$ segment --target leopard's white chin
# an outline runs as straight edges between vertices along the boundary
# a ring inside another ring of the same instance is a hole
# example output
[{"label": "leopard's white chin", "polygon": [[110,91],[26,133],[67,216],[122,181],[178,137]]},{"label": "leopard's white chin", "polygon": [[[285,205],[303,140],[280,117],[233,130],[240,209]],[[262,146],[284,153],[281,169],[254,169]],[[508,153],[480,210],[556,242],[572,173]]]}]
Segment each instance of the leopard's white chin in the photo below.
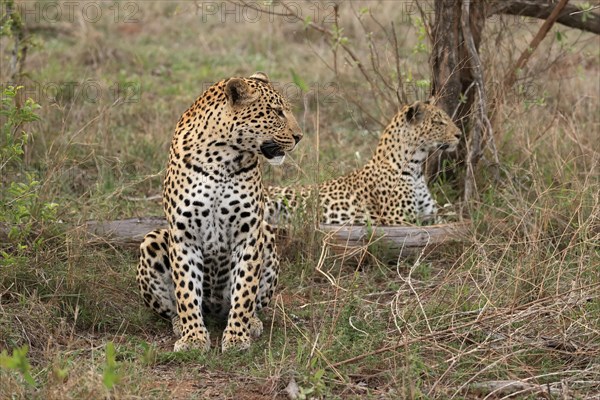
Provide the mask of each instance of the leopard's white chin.
[{"label": "leopard's white chin", "polygon": [[281,155],[283,156],[276,156],[267,160],[271,165],[278,166],[282,165],[285,159],[285,155]]}]

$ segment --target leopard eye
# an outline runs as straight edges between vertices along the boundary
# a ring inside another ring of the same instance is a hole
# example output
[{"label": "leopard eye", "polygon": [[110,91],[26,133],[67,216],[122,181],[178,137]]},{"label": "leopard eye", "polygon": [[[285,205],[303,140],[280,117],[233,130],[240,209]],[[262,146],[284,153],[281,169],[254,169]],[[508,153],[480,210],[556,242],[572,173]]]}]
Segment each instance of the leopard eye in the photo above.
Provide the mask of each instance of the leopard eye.
[{"label": "leopard eye", "polygon": [[283,108],[279,107],[273,107],[272,110],[274,110],[280,118],[285,118],[285,115],[283,111]]}]

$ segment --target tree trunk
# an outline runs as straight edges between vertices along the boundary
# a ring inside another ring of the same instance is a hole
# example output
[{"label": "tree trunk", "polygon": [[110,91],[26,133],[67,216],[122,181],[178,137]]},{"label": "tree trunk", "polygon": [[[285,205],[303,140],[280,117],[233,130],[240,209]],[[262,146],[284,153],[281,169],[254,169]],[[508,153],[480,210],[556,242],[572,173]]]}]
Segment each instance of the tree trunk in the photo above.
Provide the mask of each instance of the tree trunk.
[{"label": "tree trunk", "polygon": [[[474,75],[468,50],[465,44],[461,23],[463,0],[435,0],[435,20],[433,24],[432,35],[433,47],[430,59],[430,63],[432,71],[432,95],[437,98],[437,104],[450,115],[465,134],[469,132],[471,111],[476,93],[474,89]],[[469,21],[474,44],[478,52],[481,41],[481,37],[485,21],[485,2],[481,0],[473,0],[470,5]],[[441,154],[444,159],[451,158],[463,162],[466,156],[466,145],[467,137],[464,137],[455,156]],[[430,158],[438,162],[428,162],[427,171],[430,177],[438,174],[440,163],[435,156]]]},{"label": "tree trunk", "polygon": [[[470,62],[461,27],[462,6],[463,0],[435,0],[435,21],[433,27],[433,49],[430,61],[433,73],[432,94],[438,98],[438,103],[448,114],[454,115],[454,119],[462,129],[468,125],[468,117],[474,98],[475,91],[471,90],[473,82],[473,74],[471,68],[469,68]],[[476,0],[471,3],[470,26],[476,48],[478,51],[485,20],[484,0]]]},{"label": "tree trunk", "polygon": [[[562,7],[558,11],[554,11],[558,3],[553,0],[507,0],[497,1],[475,0],[435,0],[435,20],[431,25],[433,46],[430,61],[432,72],[432,95],[438,98],[438,105],[450,115],[465,134],[456,154],[433,154],[427,162],[427,173],[430,178],[436,176],[440,171],[441,161],[449,159],[457,163],[466,164],[467,171],[463,188],[466,201],[475,193],[473,170],[483,150],[481,146],[484,133],[488,142],[493,145],[493,137],[487,116],[481,114],[487,111],[485,91],[480,63],[471,56],[478,53],[486,18],[496,14],[519,15],[543,19],[550,19],[554,13],[559,12],[554,21],[567,26],[589,32],[600,34],[600,13],[594,12],[595,8],[590,4],[586,10],[579,5],[570,4]],[[474,100],[478,97],[477,113],[473,113]],[[466,45],[465,34],[469,40],[470,47]],[[454,175],[461,168],[453,170]],[[477,117],[474,122],[472,115]]]}]

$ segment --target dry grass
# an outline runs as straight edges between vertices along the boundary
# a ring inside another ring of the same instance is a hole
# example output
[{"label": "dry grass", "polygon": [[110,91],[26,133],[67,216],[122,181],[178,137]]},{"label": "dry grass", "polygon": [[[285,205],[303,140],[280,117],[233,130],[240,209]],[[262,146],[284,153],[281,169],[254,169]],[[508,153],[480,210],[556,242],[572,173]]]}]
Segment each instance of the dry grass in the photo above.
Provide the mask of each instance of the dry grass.
[{"label": "dry grass", "polygon": [[[70,228],[85,220],[161,214],[158,195],[171,132],[179,115],[209,83],[227,76],[265,70],[294,101],[296,114],[306,136],[284,169],[264,168],[268,183],[317,182],[364,164],[377,143],[378,123],[393,111],[339,51],[335,76],[331,42],[300,24],[264,17],[256,23],[203,13],[202,2],[137,2],[139,23],[116,23],[106,7],[103,21],[89,24],[76,12],[74,22],[27,21],[38,44],[27,57],[25,87],[63,87],[56,93],[49,89],[28,92],[42,104],[41,121],[27,127],[34,137],[26,151],[26,168],[37,173],[43,185],[38,197],[59,203],[58,223],[35,225],[42,241],[16,253],[14,242],[0,245],[16,258],[0,264],[0,351],[26,345],[37,388],[29,387],[15,370],[0,369],[0,398],[240,398],[247,399],[286,398],[285,389],[292,379],[307,398],[506,398],[517,391],[516,398],[592,398],[600,396],[600,243],[599,114],[599,38],[555,26],[567,36],[562,44],[549,36],[530,60],[527,71],[497,114],[495,130],[501,161],[498,181],[487,172],[493,160],[484,159],[477,178],[479,198],[466,206],[474,223],[467,242],[426,254],[397,259],[378,248],[360,262],[328,251],[309,214],[295,222],[284,248],[283,275],[277,297],[263,315],[267,329],[256,345],[245,354],[173,354],[169,326],[146,311],[135,293],[135,251],[91,244]],[[349,44],[361,59],[371,60],[365,30],[373,32],[382,71],[391,77],[396,68],[394,53],[376,20],[388,28],[393,15],[398,36],[402,71],[415,81],[428,79],[427,53],[419,50],[418,32],[405,14],[410,4],[385,1],[342,3],[339,17]],[[490,96],[540,24],[508,18],[489,22],[482,50]],[[103,382],[106,342],[116,343],[119,382],[110,391]],[[433,186],[440,203],[459,199],[453,183],[442,179]],[[93,103],[82,82],[99,86],[103,98]],[[427,89],[408,85],[409,100],[427,97]],[[292,84],[292,69],[310,87],[306,94]],[[2,183],[22,177],[23,171],[3,171]],[[360,22],[356,16],[363,6],[370,6],[374,19],[365,14]],[[316,11],[309,2],[298,2],[305,16]],[[328,17],[331,5],[325,2],[318,15]],[[79,82],[72,94],[60,83]],[[7,56],[7,39],[2,38],[2,61]],[[114,87],[135,89],[115,96]],[[220,322],[210,322],[216,338]]]}]

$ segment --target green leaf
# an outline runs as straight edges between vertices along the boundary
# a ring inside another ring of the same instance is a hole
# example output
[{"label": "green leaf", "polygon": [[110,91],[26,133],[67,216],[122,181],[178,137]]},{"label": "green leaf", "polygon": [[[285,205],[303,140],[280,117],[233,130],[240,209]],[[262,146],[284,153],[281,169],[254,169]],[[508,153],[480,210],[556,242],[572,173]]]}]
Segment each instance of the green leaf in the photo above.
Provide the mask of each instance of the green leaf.
[{"label": "green leaf", "polygon": [[12,370],[16,370],[22,374],[24,379],[28,384],[32,386],[36,386],[37,384],[33,378],[30,373],[31,367],[27,358],[28,347],[25,345],[21,347],[14,349],[12,356],[8,356],[7,350],[3,350],[0,354],[0,368]]},{"label": "green leaf", "polygon": [[106,359],[103,374],[103,383],[106,388],[110,390],[118,383],[119,379],[117,372],[118,364],[116,361],[116,351],[113,343],[108,341],[105,352],[106,354]]},{"label": "green leaf", "polygon": [[293,82],[300,88],[303,93],[307,92],[309,88],[305,81],[292,69],[290,69],[290,70],[292,77]]},{"label": "green leaf", "polygon": [[305,29],[309,27],[308,26],[312,23],[312,19],[311,16],[307,16],[304,21],[304,27]]},{"label": "green leaf", "polygon": [[324,369],[320,369],[316,371],[314,375],[314,379],[317,381],[321,379],[323,376],[325,372],[325,370]]},{"label": "green leaf", "polygon": [[415,82],[417,87],[422,88],[429,88],[430,86],[430,81],[427,79],[420,79]]}]

